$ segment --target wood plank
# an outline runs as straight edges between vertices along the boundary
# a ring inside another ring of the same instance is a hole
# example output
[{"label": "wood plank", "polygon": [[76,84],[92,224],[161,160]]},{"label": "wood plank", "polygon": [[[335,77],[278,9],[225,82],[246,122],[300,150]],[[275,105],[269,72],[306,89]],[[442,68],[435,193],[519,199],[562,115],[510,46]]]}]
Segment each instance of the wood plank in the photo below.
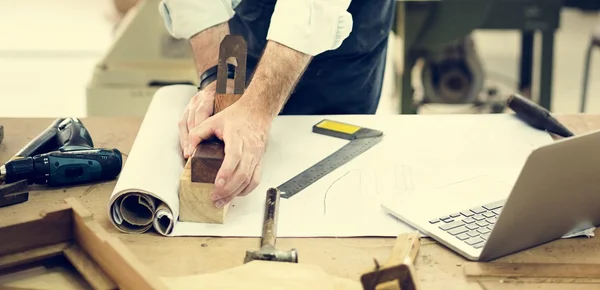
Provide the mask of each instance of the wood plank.
[{"label": "wood plank", "polygon": [[269,261],[261,261],[257,260],[224,270],[219,272],[188,276],[163,278],[164,281],[173,289],[233,289],[256,290],[303,290],[307,289],[314,290],[358,290],[362,289],[360,284],[356,281],[335,277],[326,272],[321,268],[315,265],[299,263],[284,263]]},{"label": "wood plank", "polygon": [[[196,148],[186,164],[180,180],[179,200],[180,208],[180,215],[179,217],[181,221],[201,223],[213,223],[222,224],[225,222],[229,204],[227,204],[221,208],[214,207],[214,203],[210,198],[211,191],[214,189],[216,176],[222,164],[225,157],[224,149],[225,145],[221,140],[215,138],[212,140],[206,140],[200,143]],[[214,115],[219,113],[237,101],[241,96],[241,94],[219,94],[215,94]]]},{"label": "wood plank", "polygon": [[11,253],[19,252],[54,244],[71,241],[72,235],[72,216],[70,208],[65,205],[61,205],[56,210],[47,213],[43,212],[38,217],[25,220],[18,221],[6,226],[0,228],[0,237],[10,237],[10,239],[2,239],[2,243],[0,243],[0,256]]},{"label": "wood plank", "polygon": [[25,264],[44,260],[53,257],[59,256],[63,254],[63,250],[69,247],[70,242],[63,242],[55,244],[12,254],[5,255],[0,257],[0,272],[11,268],[17,266]]},{"label": "wood plank", "polygon": [[154,273],[150,272],[144,265],[139,262],[120,240],[112,237],[93,219],[90,212],[73,199],[68,199],[67,202],[72,205],[73,209],[74,231],[74,236],[79,246],[88,253],[91,258],[96,262],[121,289],[168,289],[157,277]]},{"label": "wood plank", "polygon": [[224,149],[224,143],[219,140],[209,140],[200,143],[189,160],[191,172],[191,181],[197,183],[205,183],[214,184],[218,172],[223,162],[225,156]]},{"label": "wood plank", "polygon": [[117,285],[112,280],[102,269],[98,264],[94,261],[77,245],[72,245],[64,250],[64,255],[84,278],[93,288],[98,290],[113,289],[118,289]]},{"label": "wood plank", "polygon": [[221,208],[215,207],[214,202],[210,199],[210,195],[215,186],[214,183],[193,182],[191,179],[191,159],[186,164],[180,179],[179,190],[179,220],[185,222],[210,223],[222,224],[225,222],[227,213],[230,203]]},{"label": "wood plank", "polygon": [[2,290],[41,290],[38,288],[20,287],[18,286],[6,286],[2,285]]},{"label": "wood plank", "polygon": [[510,277],[539,278],[590,278],[600,280],[600,264],[586,264],[564,263],[507,263],[491,262],[487,263],[479,262],[471,262],[464,266],[465,275],[469,277]]},{"label": "wood plank", "polygon": [[48,265],[48,267],[41,265],[1,277],[0,285],[0,289],[5,289],[5,287],[17,287],[23,289],[50,290],[54,290],[58,289],[63,290],[73,290],[94,289],[83,278],[80,274],[72,269],[72,266],[66,259],[62,262],[70,264],[62,266],[60,264]]}]

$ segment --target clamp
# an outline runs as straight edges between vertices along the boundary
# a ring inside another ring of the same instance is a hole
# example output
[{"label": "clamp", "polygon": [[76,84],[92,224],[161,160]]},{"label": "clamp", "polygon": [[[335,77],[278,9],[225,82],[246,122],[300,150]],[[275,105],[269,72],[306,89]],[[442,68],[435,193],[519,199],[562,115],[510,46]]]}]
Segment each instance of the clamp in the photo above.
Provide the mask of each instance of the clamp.
[{"label": "clamp", "polygon": [[420,232],[416,232],[400,234],[397,238],[388,261],[385,265],[381,265],[375,259],[375,269],[370,269],[363,274],[360,279],[364,290],[386,289],[417,290],[422,289],[415,272],[413,264],[418,254],[420,247]]}]

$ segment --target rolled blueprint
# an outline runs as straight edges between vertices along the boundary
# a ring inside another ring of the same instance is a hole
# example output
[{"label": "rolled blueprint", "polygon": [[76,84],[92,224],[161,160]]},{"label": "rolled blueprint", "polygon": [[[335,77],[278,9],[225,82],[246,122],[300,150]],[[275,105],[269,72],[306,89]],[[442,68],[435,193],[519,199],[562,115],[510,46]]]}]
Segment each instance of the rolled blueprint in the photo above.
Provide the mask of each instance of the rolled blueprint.
[{"label": "rolled blueprint", "polygon": [[143,233],[153,228],[162,235],[170,235],[179,214],[179,201],[178,194],[179,180],[186,162],[182,156],[179,139],[178,121],[190,99],[196,92],[196,87],[187,85],[177,85],[159,89],[155,94],[144,118],[124,167],[109,200],[108,209],[108,215],[112,223],[122,232],[133,233]]}]

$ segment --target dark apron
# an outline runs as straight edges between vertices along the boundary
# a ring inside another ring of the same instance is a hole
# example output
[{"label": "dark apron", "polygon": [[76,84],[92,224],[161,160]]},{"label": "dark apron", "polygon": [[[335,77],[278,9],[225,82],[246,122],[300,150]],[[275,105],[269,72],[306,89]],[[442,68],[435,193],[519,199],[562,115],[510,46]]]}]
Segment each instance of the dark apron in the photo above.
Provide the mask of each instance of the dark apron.
[{"label": "dark apron", "polygon": [[[282,111],[281,115],[365,114],[374,114],[378,106],[383,80],[386,58],[387,42],[393,18],[395,0],[352,0],[348,10],[353,18],[353,30],[338,49],[324,52],[313,58]],[[277,0],[243,0],[235,9],[236,15],[229,21],[231,34],[243,35],[248,44],[248,77],[250,77],[265,46],[271,17]]]}]

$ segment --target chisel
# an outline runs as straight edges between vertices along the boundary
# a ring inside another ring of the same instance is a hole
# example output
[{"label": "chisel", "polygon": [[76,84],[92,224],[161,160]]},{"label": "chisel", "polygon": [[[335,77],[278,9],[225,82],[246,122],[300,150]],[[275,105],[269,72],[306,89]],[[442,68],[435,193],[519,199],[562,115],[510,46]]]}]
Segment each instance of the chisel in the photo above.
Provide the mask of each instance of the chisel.
[{"label": "chisel", "polygon": [[551,113],[546,109],[526,98],[518,94],[512,94],[506,101],[508,107],[510,107],[516,114],[518,118],[519,118],[531,126],[540,130],[545,130],[550,133],[558,135],[562,137],[570,137],[575,135],[551,115]]}]

